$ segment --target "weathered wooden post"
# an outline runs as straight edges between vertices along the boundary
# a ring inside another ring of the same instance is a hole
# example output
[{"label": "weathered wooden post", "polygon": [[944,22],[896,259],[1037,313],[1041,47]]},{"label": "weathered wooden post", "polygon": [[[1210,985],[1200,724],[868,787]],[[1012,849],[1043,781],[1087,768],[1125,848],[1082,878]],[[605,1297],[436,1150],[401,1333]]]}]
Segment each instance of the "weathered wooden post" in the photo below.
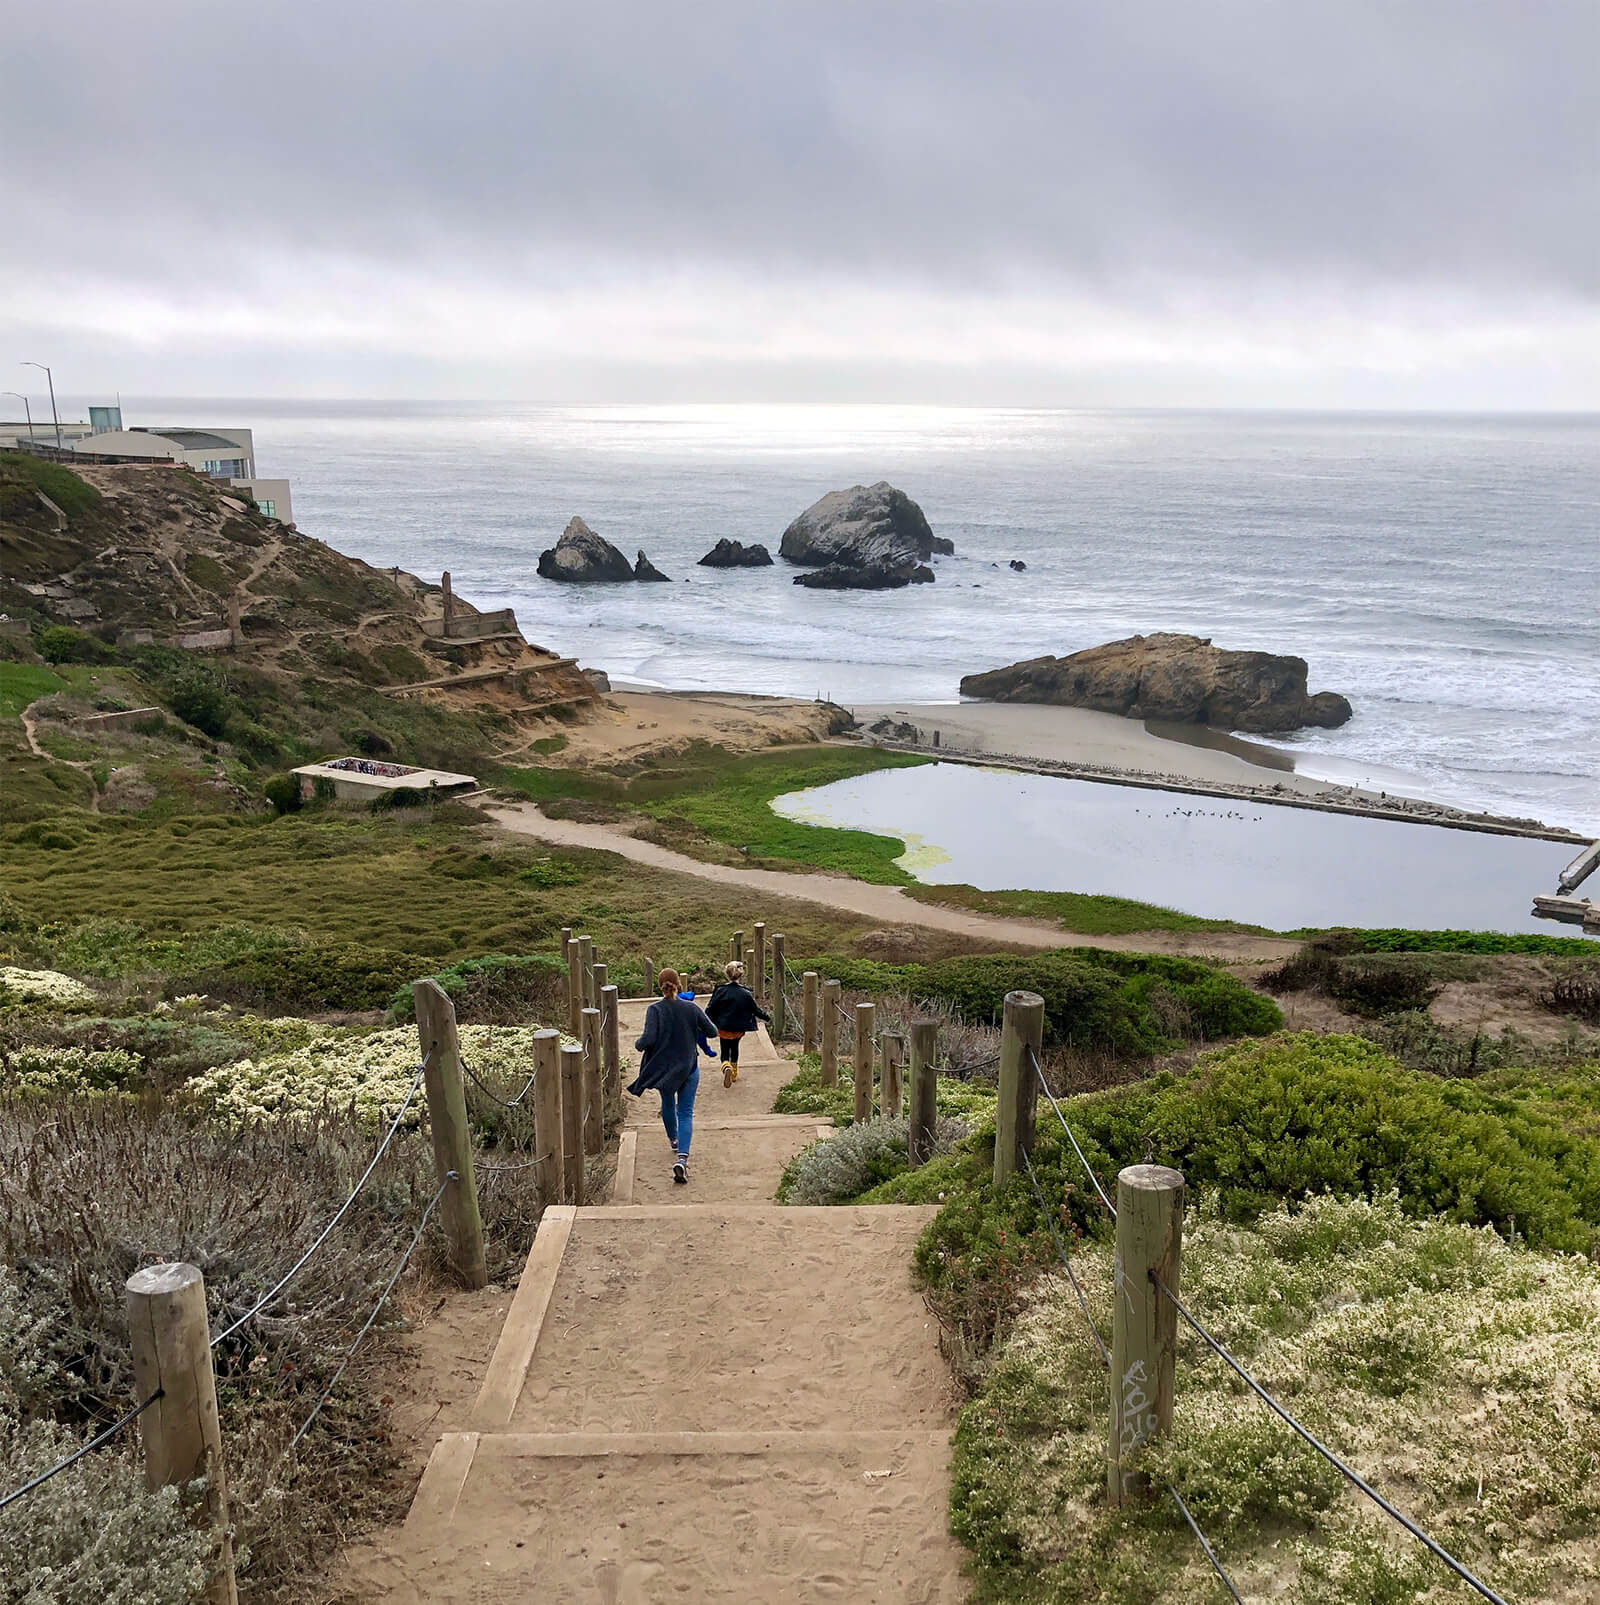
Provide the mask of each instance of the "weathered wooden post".
[{"label": "weathered wooden post", "polygon": [[758,999],[764,1003],[768,1000],[766,968],[767,960],[767,936],[765,922],[757,921],[754,927],[755,959],[755,976],[753,988]]},{"label": "weathered wooden post", "polygon": [[998,1190],[1021,1165],[1021,1154],[1032,1153],[1039,1078],[1027,1049],[1031,1046],[1035,1055],[1041,1050],[1044,1018],[1044,1001],[1039,995],[1024,991],[1009,992],[1004,999],[997,1110],[997,1123],[993,1181]]},{"label": "weathered wooden post", "polygon": [[644,957],[644,979],[643,996],[652,997],[656,994],[658,973],[653,957],[647,954]]},{"label": "weathered wooden post", "polygon": [[807,1053],[818,1050],[818,972],[807,970],[802,976],[802,1051]]},{"label": "weathered wooden post", "polygon": [[595,996],[590,1006],[597,1008],[601,1007],[600,994],[608,984],[608,966],[604,963],[597,961],[593,967]]},{"label": "weathered wooden post", "polygon": [[854,1020],[853,1115],[855,1123],[861,1123],[871,1119],[874,1064],[876,1053],[874,1038],[875,1005],[869,1002],[856,1004]]},{"label": "weathered wooden post", "polygon": [[821,986],[821,1060],[820,1079],[823,1086],[832,1087],[838,1083],[838,1047],[839,1023],[842,1006],[842,983],[836,979],[827,979]]},{"label": "weathered wooden post", "polygon": [[160,1390],[162,1396],[139,1417],[144,1446],[147,1486],[151,1490],[207,1477],[206,1510],[217,1545],[204,1593],[209,1605],[237,1605],[226,1474],[223,1456],[203,1276],[197,1266],[167,1262],[139,1269],[124,1285],[136,1393],[143,1400]]},{"label": "weathered wooden post", "polygon": [[744,957],[745,973],[745,984],[754,994],[759,1002],[760,996],[756,981],[756,949],[752,946],[746,948]]},{"label": "weathered wooden post", "polygon": [[879,1114],[883,1119],[898,1119],[902,1111],[902,1074],[907,1054],[907,1039],[902,1033],[886,1032],[880,1037],[882,1057]]},{"label": "weathered wooden post", "polygon": [[590,935],[580,935],[577,939],[579,944],[580,960],[580,1010],[593,1006],[592,991],[593,980],[592,969],[594,958],[594,942]]},{"label": "weathered wooden post", "polygon": [[[740,930],[734,932],[730,940],[730,960],[734,962],[745,962],[745,955],[744,932]],[[754,983],[752,978],[747,975],[747,980],[753,988]]]},{"label": "weathered wooden post", "polygon": [[563,1174],[563,1191],[567,1202],[580,1206],[584,1203],[583,1084],[583,1050],[581,1045],[563,1043],[560,1048],[560,1070]]},{"label": "weathered wooden post", "polygon": [[910,1036],[910,1119],[907,1152],[913,1165],[925,1164],[932,1154],[937,1120],[936,1094],[937,1070],[936,1066],[938,1021],[934,1019],[919,1019],[912,1022]]},{"label": "weathered wooden post", "polygon": [[536,1151],[534,1166],[536,1187],[541,1201],[546,1204],[559,1204],[561,1200],[563,1139],[561,1103],[560,1033],[554,1029],[542,1029],[535,1033],[533,1045],[535,1069],[534,1096],[535,1139]]},{"label": "weathered wooden post", "polygon": [[438,1179],[442,1185],[452,1171],[456,1179],[446,1187],[440,1205],[440,1216],[451,1247],[452,1266],[467,1288],[484,1288],[488,1282],[483,1231],[475,1181],[471,1134],[467,1115],[454,1007],[446,993],[430,978],[412,983],[413,1002],[424,1065],[424,1080],[432,1145]]},{"label": "weathered wooden post", "polygon": [[608,1100],[620,1095],[620,1052],[619,987],[609,984],[602,989],[601,1000],[603,1054],[602,1059],[603,1076]]},{"label": "weathered wooden post", "polygon": [[581,1037],[584,1069],[583,1078],[583,1144],[585,1153],[591,1155],[602,1153],[604,1146],[602,1056],[602,1023],[600,1009],[587,1006],[583,1011]]},{"label": "weathered wooden post", "polygon": [[776,1043],[787,1038],[787,1001],[784,970],[785,954],[785,936],[781,933],[774,933],[771,939],[773,980],[772,1013],[773,1038]]},{"label": "weathered wooden post", "polygon": [[575,935],[567,942],[566,953],[568,969],[568,1034],[576,1036],[580,1030],[583,1001],[582,960],[581,943]]},{"label": "weathered wooden post", "polygon": [[1179,1283],[1185,1178],[1180,1172],[1154,1163],[1126,1167],[1118,1174],[1114,1271],[1110,1430],[1108,1446],[1108,1498],[1117,1505],[1143,1491],[1145,1479],[1133,1465],[1140,1446],[1172,1429],[1177,1312],[1171,1300],[1155,1284],[1156,1277],[1175,1295],[1180,1293]]},{"label": "weathered wooden post", "polygon": [[563,927],[561,930],[561,951],[564,959],[565,958],[567,946],[571,941],[573,934],[573,927]]}]

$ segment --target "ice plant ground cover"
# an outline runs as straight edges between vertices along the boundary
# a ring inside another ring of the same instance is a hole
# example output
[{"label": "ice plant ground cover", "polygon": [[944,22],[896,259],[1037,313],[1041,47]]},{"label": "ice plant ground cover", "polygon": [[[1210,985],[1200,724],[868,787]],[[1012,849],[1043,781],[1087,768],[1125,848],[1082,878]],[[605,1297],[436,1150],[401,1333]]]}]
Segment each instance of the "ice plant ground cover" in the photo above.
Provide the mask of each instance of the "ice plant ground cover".
[{"label": "ice plant ground cover", "polygon": [[[1530,1251],[1486,1229],[1408,1217],[1395,1197],[1372,1201],[1319,1198],[1268,1212],[1251,1228],[1192,1213],[1184,1247],[1183,1296],[1198,1317],[1305,1424],[1510,1600],[1526,1605],[1583,1598],[1600,1580],[1600,1271],[1583,1257]],[[1065,1278],[1054,1273],[1034,1282],[957,1428],[952,1528],[973,1550],[982,1599],[1044,1605],[1159,1598],[1174,1605],[1214,1605],[1220,1585],[1165,1496],[1116,1512],[1105,1502],[1106,1373]],[[1155,1482],[1177,1485],[1245,1596],[1305,1605],[1396,1605],[1467,1598],[1464,1587],[1271,1415],[1193,1335],[1180,1325],[1174,1433],[1146,1462]],[[1106,1244],[1081,1242],[1074,1262],[1102,1331],[1109,1333],[1111,1256]]]}]

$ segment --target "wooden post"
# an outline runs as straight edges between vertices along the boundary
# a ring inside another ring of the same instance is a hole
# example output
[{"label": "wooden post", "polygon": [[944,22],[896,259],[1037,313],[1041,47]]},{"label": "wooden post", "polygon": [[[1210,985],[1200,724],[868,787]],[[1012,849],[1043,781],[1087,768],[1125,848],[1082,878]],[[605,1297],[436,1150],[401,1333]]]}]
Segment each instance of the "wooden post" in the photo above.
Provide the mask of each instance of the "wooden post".
[{"label": "wooden post", "polygon": [[886,1032],[881,1035],[882,1058],[879,1115],[885,1119],[898,1119],[902,1112],[902,1069],[907,1056],[907,1039],[902,1033]]},{"label": "wooden post", "polygon": [[652,997],[657,994],[657,980],[658,974],[653,957],[647,954],[644,957],[644,979],[643,996]]},{"label": "wooden post", "polygon": [[228,1499],[203,1279],[200,1269],[185,1263],[165,1263],[140,1269],[124,1284],[136,1394],[142,1400],[161,1390],[162,1396],[139,1417],[145,1452],[147,1486],[151,1490],[208,1477],[207,1514],[217,1545],[204,1595],[210,1605],[237,1605]]},{"label": "wooden post", "polygon": [[784,970],[785,938],[782,933],[774,933],[771,939],[773,980],[772,1013],[772,1035],[775,1042],[783,1041],[787,1035],[787,1002]]},{"label": "wooden post", "polygon": [[912,1165],[924,1164],[931,1157],[937,1120],[936,1093],[937,1019],[920,1019],[912,1022],[910,1036],[910,1126],[908,1140],[908,1151]]},{"label": "wooden post", "polygon": [[[594,945],[592,937],[588,935],[579,935],[578,940],[580,956],[580,1010],[593,1006],[592,991],[592,968],[594,960]],[[581,1018],[578,1027],[581,1029]]]},{"label": "wooden post", "polygon": [[583,1144],[585,1153],[592,1155],[602,1152],[604,1145],[603,1123],[602,1034],[601,1012],[598,1008],[586,1007],[582,1014],[583,1090]]},{"label": "wooden post", "polygon": [[993,1181],[998,1190],[1021,1165],[1021,1154],[1032,1153],[1039,1079],[1025,1048],[1031,1045],[1036,1055],[1042,1047],[1044,1001],[1039,995],[1024,991],[1012,991],[1004,999],[997,1111],[997,1123]]},{"label": "wooden post", "polygon": [[566,1202],[580,1206],[584,1201],[583,1100],[583,1051],[581,1045],[563,1043],[560,1048],[560,1069],[563,1175],[563,1190]]},{"label": "wooden post", "polygon": [[619,987],[609,984],[602,989],[601,998],[602,1030],[602,1070],[608,1102],[620,1096],[620,1054]]},{"label": "wooden post", "polygon": [[[730,959],[735,962],[744,962],[745,958],[744,932],[740,930],[734,932],[730,940]],[[753,987],[754,983],[752,978],[747,975],[747,982]]]},{"label": "wooden post", "polygon": [[842,991],[842,983],[836,979],[829,979],[821,985],[821,1022],[820,1051],[821,1063],[820,1078],[822,1086],[831,1087],[838,1083],[838,1041]]},{"label": "wooden post", "polygon": [[535,1131],[535,1180],[540,1200],[547,1205],[560,1203],[562,1186],[562,1128],[560,1068],[560,1033],[552,1028],[535,1032],[533,1048],[535,1068],[534,1103]]},{"label": "wooden post", "polygon": [[482,1221],[479,1210],[454,1008],[447,994],[431,978],[413,982],[413,1005],[425,1068],[424,1079],[433,1152],[438,1180],[443,1184],[451,1171],[457,1178],[446,1188],[440,1203],[440,1216],[451,1247],[452,1266],[467,1288],[484,1288],[488,1282]]},{"label": "wooden post", "polygon": [[765,922],[757,921],[754,927],[755,961],[755,978],[752,984],[756,997],[765,1004],[768,998],[766,971],[767,955],[767,939]]},{"label": "wooden post", "polygon": [[561,930],[561,950],[564,961],[566,957],[567,947],[571,940],[573,935],[573,927],[563,927]]},{"label": "wooden post", "polygon": [[567,945],[566,954],[568,966],[568,1035],[577,1036],[581,1026],[581,1012],[583,1005],[582,958],[580,940],[572,936]]},{"label": "wooden post", "polygon": [[874,1041],[875,1004],[859,1002],[855,1007],[854,1025],[853,1116],[855,1123],[861,1123],[871,1119],[873,1078],[876,1045]]},{"label": "wooden post", "polygon": [[808,1053],[816,1050],[818,1046],[818,972],[807,970],[802,976],[802,1051]]},{"label": "wooden post", "polygon": [[601,1008],[600,994],[608,984],[608,965],[598,961],[593,965],[594,981],[594,997],[590,1007]]},{"label": "wooden post", "polygon": [[1177,1315],[1173,1302],[1154,1285],[1153,1274],[1175,1295],[1180,1293],[1179,1283],[1185,1178],[1180,1172],[1154,1163],[1125,1167],[1118,1175],[1114,1270],[1110,1432],[1108,1444],[1108,1498],[1115,1506],[1142,1492],[1145,1481],[1134,1466],[1138,1448],[1146,1442],[1171,1431]]},{"label": "wooden post", "polygon": [[756,951],[753,946],[746,948],[744,956],[745,974],[745,983],[760,1002],[760,996],[756,981]]}]

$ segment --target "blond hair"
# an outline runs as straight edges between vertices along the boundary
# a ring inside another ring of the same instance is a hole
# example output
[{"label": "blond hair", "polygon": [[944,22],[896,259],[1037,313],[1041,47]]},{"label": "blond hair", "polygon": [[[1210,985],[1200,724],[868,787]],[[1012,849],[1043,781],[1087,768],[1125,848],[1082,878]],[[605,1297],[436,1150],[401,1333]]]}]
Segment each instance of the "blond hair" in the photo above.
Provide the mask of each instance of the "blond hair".
[{"label": "blond hair", "polygon": [[730,961],[724,967],[724,974],[726,979],[731,982],[742,982],[745,972],[743,963],[738,961]]}]

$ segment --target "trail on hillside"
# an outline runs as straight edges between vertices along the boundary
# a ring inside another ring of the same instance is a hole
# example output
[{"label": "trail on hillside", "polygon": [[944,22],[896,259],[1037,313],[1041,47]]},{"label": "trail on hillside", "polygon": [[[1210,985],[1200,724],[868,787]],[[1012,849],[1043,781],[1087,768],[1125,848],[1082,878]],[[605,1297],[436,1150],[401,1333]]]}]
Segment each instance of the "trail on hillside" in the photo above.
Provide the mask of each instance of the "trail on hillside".
[{"label": "trail on hillside", "polygon": [[903,889],[830,875],[768,870],[707,863],[639,839],[613,827],[547,818],[533,803],[487,809],[500,828],[558,845],[611,851],[634,862],[764,894],[809,903],[887,925],[909,925],[953,933],[977,940],[1041,949],[1080,945],[1127,951],[1157,952],[1241,962],[1265,962],[1284,957],[1299,949],[1296,941],[1241,933],[1156,931],[1113,935],[1076,934],[1047,921],[1005,918],[919,902],[907,896]]}]

